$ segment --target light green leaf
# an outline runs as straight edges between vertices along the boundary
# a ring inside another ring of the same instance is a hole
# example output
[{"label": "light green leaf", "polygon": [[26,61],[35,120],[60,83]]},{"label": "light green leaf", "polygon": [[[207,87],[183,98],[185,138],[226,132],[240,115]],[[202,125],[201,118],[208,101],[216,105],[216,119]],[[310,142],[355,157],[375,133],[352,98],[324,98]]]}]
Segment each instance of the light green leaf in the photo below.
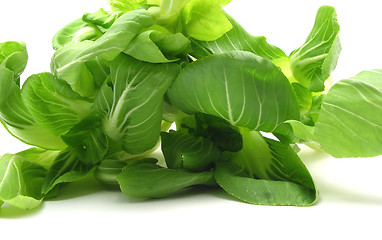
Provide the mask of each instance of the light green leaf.
[{"label": "light green leaf", "polygon": [[44,168],[37,164],[29,161],[21,156],[7,154],[0,157],[0,200],[15,207],[28,210],[37,207],[41,202],[43,197],[41,194],[41,188],[46,172]]},{"label": "light green leaf", "polygon": [[123,150],[130,154],[139,154],[148,150],[155,146],[158,141],[160,133],[162,116],[162,107],[164,95],[170,85],[178,75],[180,68],[177,64],[153,64],[138,61],[124,54],[122,54],[110,63],[111,74],[110,76],[113,91],[106,83],[97,97],[95,109],[100,113],[105,115],[103,124],[105,132],[114,141],[120,143]]},{"label": "light green leaf", "polygon": [[185,169],[191,171],[198,171],[209,170],[212,166],[213,163],[221,158],[221,152],[219,148],[211,141],[207,139],[200,137],[195,137],[171,130],[170,132],[161,132],[161,145],[162,151],[166,161],[167,167],[173,169]]},{"label": "light green leaf", "polygon": [[[122,11],[126,12],[134,10],[141,6],[148,4],[148,1],[148,0],[108,0],[108,2],[110,6],[113,11]],[[150,2],[151,2],[150,0],[149,1]]]},{"label": "light green leaf", "polygon": [[28,58],[28,54],[26,48],[26,46],[24,42],[18,42],[10,41],[8,42],[0,43],[0,66],[1,66],[10,70],[14,73],[14,78],[17,84],[19,85],[19,78],[21,74],[24,70],[26,66]]},{"label": "light green leaf", "polygon": [[57,50],[71,43],[75,43],[80,42],[87,40],[95,40],[102,36],[102,32],[93,24],[88,23],[83,21],[82,18],[78,18],[61,29],[53,36],[52,42],[53,50]]},{"label": "light green leaf", "polygon": [[214,41],[204,41],[192,40],[193,46],[193,52],[190,53],[197,59],[208,56],[212,54],[230,52],[230,51],[239,50],[251,52],[259,56],[269,59],[269,60],[283,58],[281,57],[286,57],[285,53],[280,49],[268,43],[267,42],[265,37],[261,36],[253,36],[246,32],[245,29],[230,16],[226,14],[227,18],[232,25],[232,29],[216,40]]},{"label": "light green leaf", "polygon": [[314,133],[315,131],[315,127],[306,125],[303,123],[299,121],[293,120],[290,120],[285,122],[288,123],[291,125],[291,126],[293,130],[293,134],[300,139],[306,142],[311,142],[315,141]]},{"label": "light green leaf", "polygon": [[217,39],[227,32],[232,29],[232,25],[225,15],[222,6],[228,3],[230,1],[220,0],[190,0],[181,11],[181,18],[184,29],[190,37],[198,40],[205,41],[212,41]]},{"label": "light green leaf", "polygon": [[93,24],[97,26],[99,28],[104,31],[112,26],[112,25],[116,20],[118,18],[124,13],[120,11],[112,12],[106,11],[102,8],[97,11],[98,12],[90,13],[85,13],[82,18],[83,21],[89,24]]},{"label": "light green leaf", "polygon": [[60,152],[61,151],[53,151],[40,148],[31,148],[17,153],[16,155],[19,156],[23,157],[28,160],[32,162],[36,163],[46,169],[48,169],[51,165]]},{"label": "light green leaf", "polygon": [[165,34],[159,31],[152,30],[148,30],[140,34],[132,40],[129,46],[123,52],[139,60],[147,62],[156,63],[161,63],[177,61],[176,55],[186,50],[189,45],[190,45],[190,41],[184,35],[180,33],[172,34]]},{"label": "light green leaf", "polygon": [[[48,149],[62,149],[65,145],[60,138],[51,133],[43,127],[37,124],[25,104],[22,99],[22,92],[18,84],[19,80],[18,77],[24,69],[27,58],[26,50],[24,44],[20,44],[12,43],[10,48],[8,44],[2,44],[0,50],[3,54],[1,56],[5,57],[0,65],[0,122],[11,134],[25,143],[30,144]],[[8,60],[10,59],[17,59],[21,61]],[[12,68],[8,70],[7,65]],[[11,53],[11,51],[16,51],[15,53]],[[19,59],[22,55],[23,59]],[[16,66],[17,63],[21,65]]]},{"label": "light green leaf", "polygon": [[316,199],[316,190],[312,179],[308,171],[294,150],[287,144],[269,139],[265,138],[258,132],[240,128],[243,138],[243,149],[236,153],[232,153],[228,154],[231,160],[230,164],[222,162],[217,164],[215,177],[219,185],[229,193],[234,196],[248,203],[266,205],[312,205]]},{"label": "light green leaf", "polygon": [[234,126],[242,126],[251,129],[271,132],[277,128],[284,121],[299,118],[298,104],[289,82],[279,69],[268,60],[260,57],[252,53],[240,51],[234,51],[227,53],[214,55],[204,58],[192,63],[185,67],[168,91],[168,95],[173,103],[186,113],[191,114],[199,112],[216,116],[224,119]]},{"label": "light green leaf", "polygon": [[92,104],[87,100],[83,98],[73,91],[67,83],[59,80],[50,73],[41,73],[33,75],[28,78],[23,86],[22,98],[34,119],[42,126],[54,134],[58,136],[65,133],[89,114]]},{"label": "light green leaf", "polygon": [[316,20],[312,30],[306,41],[302,46],[291,53],[290,58],[291,69],[294,76],[301,84],[313,92],[319,92],[323,91],[325,87],[324,84],[325,80],[329,78],[331,72],[335,69],[341,49],[340,41],[338,36],[340,28],[338,23],[335,9],[330,6],[322,6],[317,13]]},{"label": "light green leaf", "polygon": [[142,159],[127,165],[117,177],[121,189],[124,194],[130,197],[145,198],[162,198],[185,188],[196,185],[200,185],[215,186],[214,173],[212,172],[201,172],[193,173],[182,170],[177,170],[164,168],[156,164],[157,160],[155,159]]},{"label": "light green leaf", "polygon": [[95,41],[88,41],[70,44],[67,45],[59,49],[53,56],[51,66],[52,70],[59,79],[65,81],[70,84],[73,90],[77,92],[82,96],[89,97],[93,97],[95,89],[93,77],[85,65],[86,62],[98,56],[107,61],[113,60],[116,56],[127,48],[133,38],[144,29],[154,24],[154,20],[151,14],[145,10],[138,10],[136,11],[128,12],[119,17],[103,36]]},{"label": "light green leaf", "polygon": [[324,98],[315,131],[316,139],[324,150],[335,157],[370,157],[382,154],[382,70],[371,70],[362,72],[353,78],[342,80],[335,84]]}]

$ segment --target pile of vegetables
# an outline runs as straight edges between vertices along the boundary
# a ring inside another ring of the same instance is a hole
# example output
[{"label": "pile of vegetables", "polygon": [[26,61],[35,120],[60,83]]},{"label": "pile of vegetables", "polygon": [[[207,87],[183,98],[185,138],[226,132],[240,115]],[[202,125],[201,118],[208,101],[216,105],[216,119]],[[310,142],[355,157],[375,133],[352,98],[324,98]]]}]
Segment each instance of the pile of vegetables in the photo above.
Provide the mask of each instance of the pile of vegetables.
[{"label": "pile of vegetables", "polygon": [[[251,204],[307,206],[314,204],[317,198],[317,191],[311,175],[297,154],[300,144],[319,147],[334,157],[370,157],[382,154],[382,70],[365,71],[352,78],[342,80],[331,86],[331,72],[335,69],[341,49],[338,24],[335,9],[329,6],[319,8],[314,25],[304,44],[288,55],[261,36],[252,36],[221,8],[231,0],[109,0],[111,11],[102,10],[85,14],[59,30],[53,39],[54,54],[51,61],[51,71],[32,75],[21,85],[20,77],[27,63],[28,56],[25,43],[12,41],[0,43],[0,121],[10,134],[33,148],[14,154],[0,156],[0,205],[4,203],[23,209],[31,209],[41,204],[43,199],[57,196],[64,185],[93,175],[107,187],[119,187],[128,197],[147,198],[161,198],[191,186],[204,185],[214,188],[219,187],[236,198]],[[149,155],[159,147],[162,152],[166,163],[160,163]]]}]

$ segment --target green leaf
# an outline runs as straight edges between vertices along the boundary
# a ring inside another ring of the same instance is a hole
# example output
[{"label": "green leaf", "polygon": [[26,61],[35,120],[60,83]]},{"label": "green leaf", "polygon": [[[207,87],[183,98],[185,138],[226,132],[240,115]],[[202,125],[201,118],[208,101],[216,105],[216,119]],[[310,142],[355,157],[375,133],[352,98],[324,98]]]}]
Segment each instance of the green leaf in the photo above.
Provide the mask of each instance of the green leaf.
[{"label": "green leaf", "polygon": [[182,131],[186,130],[186,133],[196,137],[202,137],[210,140],[218,146],[221,151],[229,151],[234,152],[238,151],[242,148],[243,144],[242,137],[237,128],[232,126],[231,124],[223,119],[210,115],[198,113],[191,116],[184,118],[180,121],[177,124],[178,131]]},{"label": "green leaf", "polygon": [[316,129],[315,133],[317,141],[324,150],[335,157],[369,157],[382,155],[382,70],[363,71],[355,77],[339,81],[330,90],[323,100],[319,117],[316,125]]},{"label": "green leaf", "polygon": [[82,18],[78,18],[61,29],[53,36],[52,42],[53,50],[57,50],[71,43],[75,43],[80,42],[87,40],[91,40],[93,41],[97,39],[102,36],[102,32],[93,24],[88,23],[83,21]]},{"label": "green leaf", "polygon": [[108,2],[110,6],[113,11],[122,11],[126,12],[134,10],[141,6],[148,4],[148,2],[153,2],[149,0],[108,0]]},{"label": "green leaf", "polygon": [[82,96],[89,97],[93,97],[95,89],[93,77],[85,65],[86,62],[98,56],[107,61],[111,61],[123,51],[127,48],[133,38],[144,29],[154,24],[153,16],[146,10],[138,10],[126,13],[119,17],[103,36],[95,41],[88,41],[69,44],[59,49],[53,56],[51,66],[52,70],[59,79],[65,81],[70,84],[73,90],[77,92]]},{"label": "green leaf", "polygon": [[96,170],[94,174],[95,174],[96,179],[105,184],[115,186],[119,186],[119,184],[117,180],[117,175],[121,173],[123,168],[127,165],[125,162],[119,160],[111,159],[104,159],[99,165]]},{"label": "green leaf", "polygon": [[[94,84],[96,91],[100,88],[107,78],[110,73],[110,69],[109,68],[103,60],[99,57],[96,57],[86,62],[85,65],[87,69],[90,73],[92,77],[91,76],[92,83],[90,84]],[[81,79],[82,82],[86,79]]]},{"label": "green leaf", "polygon": [[[2,44],[0,50],[0,55],[4,57],[0,66],[0,122],[11,134],[25,143],[49,149],[63,149],[64,144],[58,136],[56,136],[43,127],[37,124],[25,104],[22,99],[22,92],[18,84],[19,80],[18,76],[20,75],[25,66],[27,59],[26,49],[24,44],[10,43],[12,44]],[[14,64],[20,64],[18,66]],[[13,53],[12,51],[17,51]]]},{"label": "green leaf", "polygon": [[200,185],[215,186],[214,173],[212,172],[204,172],[192,173],[187,171],[170,169],[164,168],[156,164],[157,160],[155,159],[142,159],[127,165],[117,177],[121,189],[124,194],[130,197],[145,198],[162,198],[185,188],[196,185]]},{"label": "green leaf", "polygon": [[306,41],[302,46],[291,53],[290,58],[291,69],[294,76],[301,84],[309,89],[309,91],[315,92],[319,92],[323,91],[325,87],[324,84],[325,80],[329,78],[331,72],[335,69],[341,49],[340,41],[338,36],[340,28],[338,23],[335,9],[330,6],[323,6],[318,10],[314,26]]},{"label": "green leaf", "polygon": [[34,119],[42,126],[54,134],[58,136],[65,133],[89,114],[92,104],[88,100],[83,98],[78,94],[72,90],[66,82],[58,80],[56,77],[49,73],[42,73],[33,75],[28,78],[23,86],[23,91],[22,98]]},{"label": "green leaf", "polygon": [[120,143],[123,150],[130,154],[138,154],[147,151],[156,145],[159,139],[162,116],[162,105],[165,92],[177,76],[181,68],[176,64],[153,64],[138,61],[124,54],[122,54],[110,63],[112,89],[106,83],[97,97],[95,109],[101,114],[105,115],[103,124],[105,132],[114,141]]},{"label": "green leaf", "polygon": [[10,70],[14,73],[14,78],[17,84],[19,85],[19,78],[21,74],[24,70],[26,66],[28,58],[28,55],[25,44],[24,42],[20,42],[8,41],[9,42],[0,43],[0,66],[1,66]]},{"label": "green leaf", "polygon": [[41,194],[41,188],[46,172],[44,168],[39,165],[28,160],[20,156],[7,154],[0,157],[0,200],[15,207],[28,210],[37,207],[41,202],[43,197]]},{"label": "green leaf", "polygon": [[227,13],[226,15],[228,19],[232,25],[232,29],[216,40],[214,41],[199,41],[194,39],[192,40],[193,46],[193,50],[191,53],[191,55],[198,59],[214,54],[220,53],[231,52],[229,51],[239,50],[251,52],[259,56],[266,58],[270,60],[286,57],[285,53],[280,49],[268,43],[267,42],[265,37],[261,36],[253,36],[246,32],[244,28],[230,16]]},{"label": "green leaf", "polygon": [[294,150],[287,144],[269,139],[265,138],[258,132],[240,128],[244,141],[243,149],[236,153],[227,154],[231,160],[230,164],[222,162],[217,164],[216,172],[215,176],[218,183],[223,189],[232,195],[248,203],[266,205],[312,205],[316,199],[316,190],[312,179],[308,171]]},{"label": "green leaf", "polygon": [[240,51],[234,51],[229,53],[217,54],[201,59],[186,66],[172,85],[168,92],[169,99],[186,113],[191,114],[199,112],[216,116],[228,121],[232,126],[242,126],[251,129],[271,132],[277,128],[284,121],[299,118],[298,104],[289,82],[279,69],[268,60],[260,57],[252,53]]},{"label": "green leaf", "polygon": [[218,147],[211,141],[207,139],[200,137],[195,137],[171,130],[170,132],[161,132],[161,143],[162,151],[166,161],[167,167],[173,169],[185,169],[191,171],[200,171],[207,170],[211,168],[213,163],[221,158],[221,153]]},{"label": "green leaf", "polygon": [[107,29],[111,27],[112,25],[116,20],[118,18],[124,13],[120,11],[114,12],[105,11],[105,10],[101,8],[97,12],[91,13],[85,13],[82,18],[82,22],[83,21],[89,24],[93,24],[102,29]]},{"label": "green leaf", "polygon": [[228,193],[242,201],[253,204],[260,205],[308,206],[313,205],[316,199],[315,191],[307,188],[295,183],[287,181],[276,181],[261,179],[256,179],[251,177],[242,169],[236,166],[235,164],[227,162],[219,162],[215,172],[215,177],[219,185]]},{"label": "green leaf", "polygon": [[293,130],[293,134],[300,139],[306,142],[311,142],[315,141],[315,135],[314,137],[315,127],[313,126],[309,126],[299,121],[293,120],[289,120],[291,121],[286,121],[287,124],[288,122],[291,126]]},{"label": "green leaf", "polygon": [[166,34],[159,31],[152,30],[148,30],[140,34],[132,40],[129,46],[123,52],[139,60],[152,63],[161,63],[177,61],[176,55],[186,50],[189,45],[190,45],[190,41],[184,35],[180,33],[172,34]]},{"label": "green leaf", "polygon": [[66,144],[72,148],[74,153],[78,156],[79,160],[85,164],[90,165],[95,164],[101,161],[104,157],[108,149],[108,139],[102,128],[102,122],[100,117],[90,116],[80,122],[72,128],[69,132],[62,136],[62,138]]},{"label": "green leaf", "polygon": [[40,148],[31,148],[17,153],[16,155],[24,158],[27,159],[32,162],[36,163],[46,169],[48,169],[51,165],[60,152],[61,151],[53,151]]},{"label": "green leaf", "polygon": [[79,159],[77,155],[72,149],[68,148],[60,152],[60,153],[56,158],[53,163],[48,170],[46,177],[42,185],[42,190],[41,190],[43,194],[47,194],[54,188],[59,184],[73,182],[81,180],[92,174],[95,170],[97,166],[86,165]]},{"label": "green leaf", "polygon": [[190,37],[198,40],[207,41],[212,41],[217,39],[227,32],[232,29],[232,25],[225,15],[222,6],[226,4],[231,1],[221,0],[190,0],[181,11],[181,18],[184,29]]}]

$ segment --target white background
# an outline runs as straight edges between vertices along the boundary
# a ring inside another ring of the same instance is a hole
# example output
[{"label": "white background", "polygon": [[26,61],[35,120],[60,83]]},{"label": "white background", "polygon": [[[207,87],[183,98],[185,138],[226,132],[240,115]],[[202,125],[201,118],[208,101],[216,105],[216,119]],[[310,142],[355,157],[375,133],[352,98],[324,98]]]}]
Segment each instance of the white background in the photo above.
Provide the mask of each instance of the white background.
[{"label": "white background", "polygon": [[[380,224],[382,209],[382,158],[356,159],[334,159],[323,153],[304,149],[300,155],[313,176],[320,194],[319,202],[314,207],[278,207],[256,206],[242,203],[233,199],[220,191],[195,190],[159,200],[139,200],[127,198],[117,191],[106,191],[93,180],[73,184],[63,189],[61,197],[46,202],[38,209],[28,212],[8,208],[0,208],[0,239],[10,239],[28,237],[32,239],[66,239],[118,237],[129,239],[165,238],[170,239],[227,239],[231,238],[262,239],[346,239],[350,237],[356,239],[382,239]],[[349,1],[289,0],[235,0],[225,9],[253,35],[265,35],[269,42],[281,48],[288,54],[303,43],[313,25],[316,11],[320,5],[331,5],[336,7],[341,28],[340,34],[343,50],[336,70],[332,75],[335,80],[351,77],[363,70],[382,68],[381,4],[377,0]],[[49,71],[50,58],[52,54],[51,39],[56,31],[85,12],[92,12],[107,6],[106,0],[26,0],[10,1],[0,0],[0,42],[11,40],[26,41],[29,54],[29,62],[23,78],[38,72]],[[17,152],[28,147],[10,136],[4,129],[0,129],[0,154]]]}]

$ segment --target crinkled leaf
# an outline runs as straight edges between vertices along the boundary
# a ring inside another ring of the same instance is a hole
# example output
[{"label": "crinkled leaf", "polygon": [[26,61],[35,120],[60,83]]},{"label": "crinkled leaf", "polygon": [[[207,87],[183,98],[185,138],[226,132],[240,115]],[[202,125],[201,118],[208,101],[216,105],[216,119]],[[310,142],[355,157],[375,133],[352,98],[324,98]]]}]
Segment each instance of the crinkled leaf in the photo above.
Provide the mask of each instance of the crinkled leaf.
[{"label": "crinkled leaf", "polygon": [[315,131],[316,139],[324,150],[335,157],[370,157],[382,154],[382,70],[373,70],[371,71],[365,71],[352,78],[341,80],[333,86],[323,100]]},{"label": "crinkled leaf", "polygon": [[268,43],[267,42],[265,37],[261,36],[253,36],[246,32],[244,28],[230,16],[227,13],[226,15],[228,19],[232,25],[232,29],[219,38],[214,41],[199,41],[194,39],[192,40],[193,46],[193,50],[191,53],[196,59],[202,58],[208,56],[212,54],[228,52],[236,50],[248,51],[265,58],[270,59],[268,60],[283,58],[281,57],[286,57],[285,53],[280,49]]},{"label": "crinkled leaf", "polygon": [[164,197],[185,188],[196,185],[202,185],[215,186],[214,173],[212,172],[200,172],[194,173],[183,170],[177,170],[164,168],[156,164],[157,160],[155,159],[142,159],[127,165],[117,177],[121,189],[124,194],[130,197],[147,198],[159,198]]},{"label": "crinkled leaf", "polygon": [[7,154],[0,157],[0,200],[15,207],[23,209],[31,209],[37,207],[41,202],[43,197],[41,193],[41,188],[46,172],[46,171],[43,167],[20,156]]},{"label": "crinkled leaf", "polygon": [[51,65],[52,71],[56,74],[58,78],[65,81],[70,84],[73,90],[77,92],[82,96],[93,97],[95,89],[93,77],[91,73],[85,65],[86,62],[98,56],[108,61],[113,60],[116,56],[127,48],[133,38],[144,29],[152,25],[155,22],[152,16],[147,10],[138,10],[126,13],[119,17],[103,36],[95,41],[88,41],[70,44],[67,45],[59,49],[53,56]]},{"label": "crinkled leaf", "polygon": [[335,69],[341,49],[340,41],[338,36],[340,28],[337,19],[337,15],[335,9],[330,6],[323,6],[318,10],[314,26],[306,41],[302,46],[291,53],[290,58],[291,69],[295,78],[304,86],[313,92],[319,92],[323,91],[325,87],[324,84],[325,80],[329,78],[331,72]]},{"label": "crinkled leaf", "polygon": [[141,62],[130,57],[124,54],[122,54],[110,63],[111,75],[110,74],[112,88],[105,83],[95,101],[96,103],[95,108],[100,114],[105,116],[103,125],[106,133],[112,140],[120,143],[123,150],[130,154],[138,154],[150,149],[156,145],[160,134],[162,115],[162,105],[165,92],[177,76],[181,68],[176,64],[156,64]]},{"label": "crinkled leaf", "polygon": [[57,136],[65,133],[78,123],[90,113],[90,109],[92,105],[88,100],[83,98],[78,94],[72,90],[66,82],[58,80],[56,77],[49,73],[42,73],[33,75],[28,78],[23,86],[23,92],[22,97],[27,107],[34,118],[39,124]]},{"label": "crinkled leaf", "polygon": [[166,161],[167,167],[173,169],[184,169],[192,171],[200,171],[207,170],[211,168],[213,163],[221,158],[221,152],[219,148],[211,141],[207,139],[200,137],[195,137],[171,130],[170,132],[161,132],[161,145],[162,151]]},{"label": "crinkled leaf", "polygon": [[184,112],[190,114],[199,112],[216,116],[224,119],[234,126],[243,126],[251,129],[265,131],[273,131],[282,123],[287,120],[299,118],[298,104],[289,82],[279,69],[268,60],[260,57],[252,53],[240,51],[234,51],[232,52],[213,55],[199,60],[190,64],[184,68],[169,90],[168,95],[173,103],[177,105]]}]

